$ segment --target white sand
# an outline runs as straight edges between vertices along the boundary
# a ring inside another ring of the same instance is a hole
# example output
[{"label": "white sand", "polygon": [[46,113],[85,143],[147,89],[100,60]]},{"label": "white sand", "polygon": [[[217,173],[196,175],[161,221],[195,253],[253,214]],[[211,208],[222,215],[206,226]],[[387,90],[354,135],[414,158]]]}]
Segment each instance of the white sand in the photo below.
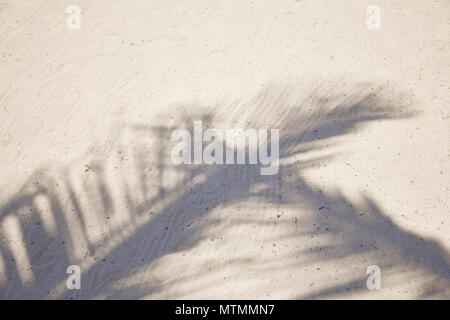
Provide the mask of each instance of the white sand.
[{"label": "white sand", "polygon": [[[389,298],[450,298],[449,140],[450,5],[448,1],[353,0],[193,1],[157,0],[149,1],[101,0],[47,1],[1,0],[0,5],[0,298],[4,299],[211,298]],[[261,178],[256,166],[173,166],[170,157],[170,134],[174,128],[192,128],[194,119],[215,128],[280,128],[280,174]],[[82,11],[80,30],[67,30],[66,6],[77,3]],[[366,269],[370,264],[381,267],[381,290],[369,290],[366,286]],[[366,10],[369,3],[381,7],[381,30],[368,30]],[[67,290],[68,265],[81,266],[81,290]]]}]

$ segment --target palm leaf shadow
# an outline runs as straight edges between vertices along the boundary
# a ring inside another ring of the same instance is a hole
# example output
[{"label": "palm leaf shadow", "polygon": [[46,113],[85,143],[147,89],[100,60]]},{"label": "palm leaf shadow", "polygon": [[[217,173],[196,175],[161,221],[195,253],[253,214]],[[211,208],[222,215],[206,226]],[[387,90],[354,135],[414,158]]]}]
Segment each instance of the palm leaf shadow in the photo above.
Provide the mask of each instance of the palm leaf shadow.
[{"label": "palm leaf shadow", "polygon": [[[64,170],[59,179],[39,172],[31,176],[28,183],[1,208],[0,225],[7,217],[16,216],[25,242],[24,248],[34,278],[26,284],[21,276],[24,272],[16,262],[15,250],[8,241],[0,240],[0,252],[5,266],[7,281],[2,283],[3,298],[21,298],[27,290],[33,290],[31,295],[36,298],[54,297],[79,298],[107,297],[112,298],[138,298],[163,291],[168,284],[155,279],[151,284],[117,287],[118,283],[167,255],[196,246],[205,230],[221,221],[212,219],[202,223],[196,223],[221,206],[252,200],[263,201],[272,205],[297,205],[300,193],[303,205],[319,212],[316,216],[303,218],[305,223],[321,225],[325,220],[328,226],[327,234],[337,239],[348,233],[349,228],[339,228],[344,220],[352,230],[359,229],[358,234],[350,232],[346,239],[317,252],[300,252],[306,259],[323,263],[335,261],[363,252],[377,252],[376,248],[366,244],[376,238],[379,246],[392,246],[391,254],[412,260],[410,268],[419,268],[436,276],[437,281],[424,291],[423,297],[440,292],[449,281],[448,252],[436,242],[403,230],[389,220],[373,199],[365,198],[363,205],[352,204],[344,195],[318,191],[302,177],[302,171],[315,163],[332,159],[332,155],[307,161],[284,161],[338,144],[338,138],[357,131],[369,122],[412,117],[412,113],[395,108],[378,97],[376,92],[362,84],[342,93],[332,94],[320,87],[301,99],[292,99],[294,87],[270,87],[258,93],[245,107],[251,109],[247,118],[241,124],[258,128],[280,128],[280,173],[274,176],[260,176],[260,165],[186,165],[173,168],[170,163],[169,152],[170,133],[176,128],[189,128],[195,120],[202,120],[205,127],[223,126],[225,122],[219,119],[228,113],[231,123],[241,115],[239,104],[226,110],[217,109],[192,116],[187,111],[180,121],[170,120],[168,125],[134,124],[131,129],[136,136],[152,137],[152,144],[118,145],[119,162],[125,162],[132,157],[137,182],[131,187],[127,184],[128,173],[120,173],[120,165],[116,166],[118,180],[113,184],[121,190],[113,194],[113,187],[107,178],[108,165],[102,159],[87,167],[91,177],[76,191],[70,170]],[[76,292],[60,289],[67,275],[60,270],[73,263],[73,258],[80,247],[88,248],[85,257],[92,260],[87,270],[83,270],[83,281],[89,289]],[[85,216],[94,214],[97,224],[107,223],[117,209],[114,204],[118,193],[130,219],[96,239],[89,230],[91,222]],[[361,290],[363,283],[353,279],[346,283],[326,288],[300,298],[315,298],[332,296],[342,291]],[[40,208],[35,202],[38,197],[48,199],[48,214],[53,218],[55,233],[49,233]],[[175,186],[166,186],[165,176],[172,170],[180,177]],[[379,261],[387,268],[392,268],[391,259],[379,255]],[[79,237],[74,237],[70,219],[78,221]],[[126,148],[134,150],[131,155],[121,151]],[[117,261],[129,261],[125,268]],[[283,191],[280,195],[280,181],[283,181]],[[299,236],[294,233],[285,236],[294,238]],[[317,210],[327,204],[327,210]],[[30,245],[34,238],[40,242]],[[149,153],[156,155],[149,161]],[[256,184],[259,191],[251,191]],[[297,268],[296,264],[285,268]],[[255,219],[254,223],[264,223]]]}]

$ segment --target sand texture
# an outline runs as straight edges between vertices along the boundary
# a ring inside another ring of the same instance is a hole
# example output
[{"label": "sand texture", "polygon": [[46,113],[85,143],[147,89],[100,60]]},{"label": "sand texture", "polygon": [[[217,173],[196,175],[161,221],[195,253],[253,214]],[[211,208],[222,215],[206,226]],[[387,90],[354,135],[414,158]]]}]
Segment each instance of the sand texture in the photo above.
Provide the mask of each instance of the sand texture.
[{"label": "sand texture", "polygon": [[[450,299],[450,1],[346,0],[179,1],[171,0],[72,0],[0,0],[0,299]],[[279,129],[279,172],[274,175],[260,175],[260,164],[208,164],[176,165],[171,161],[171,133],[180,127],[192,131],[194,121],[201,121],[204,128]],[[371,264],[381,267],[381,289],[368,290],[366,270]],[[373,3],[381,8],[381,28],[368,29],[366,8]],[[73,4],[81,8],[81,27],[68,29],[66,8]],[[67,288],[69,265],[80,266],[81,290]]]}]

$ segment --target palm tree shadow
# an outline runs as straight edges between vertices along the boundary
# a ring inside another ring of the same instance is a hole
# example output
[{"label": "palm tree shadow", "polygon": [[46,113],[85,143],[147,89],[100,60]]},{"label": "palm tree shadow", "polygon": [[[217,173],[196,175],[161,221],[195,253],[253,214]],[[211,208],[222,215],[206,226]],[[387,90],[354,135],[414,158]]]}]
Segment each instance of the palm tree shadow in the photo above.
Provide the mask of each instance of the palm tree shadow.
[{"label": "palm tree shadow", "polygon": [[[362,202],[357,204],[351,203],[343,194],[337,193],[320,197],[312,205],[319,206],[324,203],[329,204],[332,208],[319,211],[318,215],[313,220],[316,225],[321,226],[315,233],[318,237],[322,234],[340,240],[322,244],[322,249],[302,253],[308,256],[310,263],[322,264],[335,262],[350,256],[368,255],[380,266],[384,273],[394,275],[404,273],[408,275],[407,280],[419,283],[424,281],[410,275],[420,269],[422,277],[431,283],[425,283],[416,298],[425,298],[437,295],[445,298],[450,278],[450,257],[446,249],[438,241],[403,230],[401,226],[392,221],[372,198],[361,194]],[[307,299],[338,297],[340,293],[344,293],[349,291],[358,292],[367,291],[366,279],[364,273],[350,279],[338,285],[326,287],[313,293],[299,296],[298,298]]]},{"label": "palm tree shadow", "polygon": [[[32,175],[24,187],[1,208],[0,225],[4,229],[15,225],[16,235],[8,234],[0,243],[0,252],[6,280],[0,283],[3,298],[140,298],[163,291],[169,285],[144,270],[171,254],[188,251],[198,245],[207,230],[222,223],[211,211],[242,202],[257,201],[273,206],[300,206],[318,213],[299,217],[301,223],[328,227],[305,231],[318,236],[322,233],[335,240],[319,251],[298,252],[305,260],[321,263],[333,262],[366,253],[373,255],[384,269],[399,272],[394,260],[401,256],[408,262],[407,269],[419,269],[436,279],[419,297],[425,297],[440,293],[449,283],[449,260],[447,251],[435,241],[403,230],[386,216],[374,200],[366,197],[362,204],[352,204],[343,194],[319,191],[301,175],[304,170],[318,162],[330,161],[333,156],[313,157],[308,161],[299,161],[298,157],[339,146],[339,138],[357,131],[370,122],[412,117],[413,113],[394,107],[380,98],[380,92],[363,84],[334,95],[321,87],[300,99],[295,97],[296,89],[290,86],[280,87],[273,86],[260,92],[245,106],[248,117],[242,119],[242,104],[193,115],[187,111],[177,120],[167,116],[163,125],[135,124],[128,129],[128,138],[108,150],[108,156],[93,157],[86,165],[84,159],[60,171],[54,176],[41,170]],[[280,128],[280,172],[273,176],[260,176],[260,165],[173,165],[170,160],[170,133],[177,128],[191,128],[194,120],[202,120],[204,127],[217,128],[237,125],[256,128]],[[361,279],[351,279],[342,284],[326,287],[298,298],[332,297],[342,292],[362,290],[365,284]],[[65,286],[65,268],[71,264],[82,264],[83,290],[67,290]],[[127,280],[142,272],[147,281],[130,284]],[[297,231],[283,236],[292,240],[302,236]],[[303,262],[295,262],[285,266],[296,270]],[[261,219],[252,219],[252,224],[265,224]],[[249,257],[237,263],[255,263]],[[178,110],[190,110],[188,105]],[[202,277],[201,272],[192,277]]]}]

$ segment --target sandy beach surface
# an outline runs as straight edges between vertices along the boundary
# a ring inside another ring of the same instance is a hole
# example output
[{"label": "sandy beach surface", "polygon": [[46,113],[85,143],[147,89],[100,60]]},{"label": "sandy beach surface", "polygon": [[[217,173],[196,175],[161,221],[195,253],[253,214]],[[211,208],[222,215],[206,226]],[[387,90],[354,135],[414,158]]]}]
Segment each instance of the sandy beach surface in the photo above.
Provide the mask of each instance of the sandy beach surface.
[{"label": "sandy beach surface", "polygon": [[[183,1],[167,0],[90,0],[0,0],[0,299],[450,299],[450,2],[446,0],[342,0]],[[171,133],[180,128],[192,131],[195,121],[202,121],[203,129],[279,129],[279,172],[273,175],[260,175],[260,164],[173,164]],[[74,265],[80,267],[81,289],[69,289],[67,268]],[[368,289],[369,266],[380,267],[380,289]],[[369,5],[379,8],[379,28],[370,29],[367,22]],[[80,28],[70,28],[68,6],[80,7]]]}]

